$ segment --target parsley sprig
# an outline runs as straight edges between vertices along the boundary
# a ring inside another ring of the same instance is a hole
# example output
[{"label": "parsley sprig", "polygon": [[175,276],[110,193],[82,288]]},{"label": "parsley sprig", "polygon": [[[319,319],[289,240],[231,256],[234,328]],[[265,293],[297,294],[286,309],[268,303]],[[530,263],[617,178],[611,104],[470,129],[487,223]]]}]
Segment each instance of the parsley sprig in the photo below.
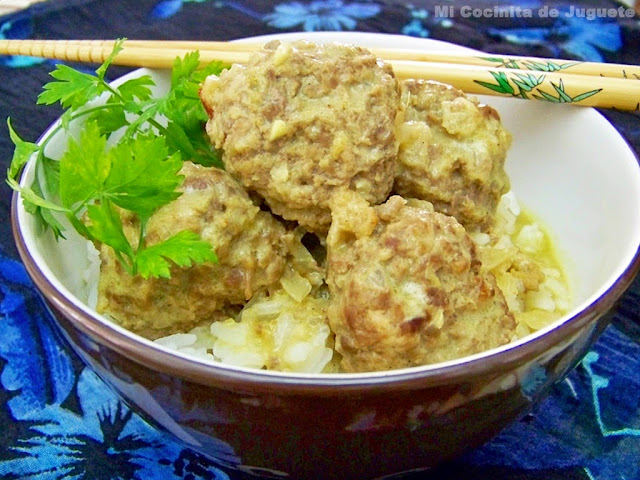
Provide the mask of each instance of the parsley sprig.
[{"label": "parsley sprig", "polygon": [[[198,51],[175,60],[171,80],[171,90],[160,98],[152,95],[153,79],[148,75],[131,78],[117,86],[108,83],[105,76],[110,65],[123,47],[124,40],[118,40],[110,55],[94,74],[85,73],[60,63],[50,75],[55,79],[44,87],[36,103],[44,105],[60,104],[65,110],[59,123],[37,144],[22,139],[7,120],[10,137],[16,147],[7,174],[7,183],[21,194],[26,210],[37,217],[44,229],[51,229],[56,238],[64,238],[65,226],[61,220],[64,216],[75,230],[89,240],[110,246],[123,267],[132,275],[139,274],[143,277],[169,277],[171,265],[185,266],[217,261],[211,245],[193,232],[183,231],[159,243],[148,245],[145,240],[146,223],[156,210],[179,196],[178,188],[184,178],[178,174],[184,159],[209,166],[222,166],[219,153],[212,149],[202,125],[208,118],[198,96],[199,86],[207,75],[220,73],[227,66],[216,61],[201,69]],[[67,148],[60,158],[50,158],[46,152],[50,142],[63,129],[69,136]],[[125,233],[123,218],[124,213],[134,216],[139,226],[139,237],[130,240]],[[29,185],[19,185],[19,179],[27,163],[33,157],[36,164],[34,181]],[[72,135],[72,126],[83,121],[79,134]]]}]

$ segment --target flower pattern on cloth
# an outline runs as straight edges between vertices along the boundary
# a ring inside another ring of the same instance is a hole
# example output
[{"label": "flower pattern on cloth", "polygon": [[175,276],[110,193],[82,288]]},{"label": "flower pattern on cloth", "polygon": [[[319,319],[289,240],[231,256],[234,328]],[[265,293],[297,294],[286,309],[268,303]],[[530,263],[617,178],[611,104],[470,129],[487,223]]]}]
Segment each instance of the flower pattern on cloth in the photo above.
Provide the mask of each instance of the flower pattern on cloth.
[{"label": "flower pattern on cloth", "polygon": [[605,60],[601,52],[616,52],[622,47],[621,26],[612,19],[598,17],[590,18],[577,14],[573,6],[563,6],[558,8],[559,16],[558,20],[549,28],[535,27],[528,28],[524,27],[519,28],[489,29],[490,34],[498,36],[511,43],[533,46],[544,45],[552,45],[556,56],[567,55],[582,60],[599,62]]},{"label": "flower pattern on cloth", "polygon": [[[205,458],[180,446],[167,435],[150,426],[124,404],[93,372],[78,361],[50,325],[48,313],[38,296],[22,264],[0,254],[0,338],[0,423],[11,426],[0,438],[0,478],[68,479],[75,478],[97,479],[108,478],[146,479],[153,478],[180,478],[225,480],[229,477]],[[105,476],[106,472],[113,472],[113,476]]]},{"label": "flower pattern on cloth", "polygon": [[[150,425],[118,399],[114,392],[79,360],[52,326],[50,315],[17,256],[9,224],[10,191],[5,184],[0,189],[0,204],[5,222],[0,222],[0,434],[0,478],[9,480],[136,479],[234,480],[247,478],[234,469],[242,455],[224,444],[216,445],[220,465],[178,443],[174,438]],[[460,15],[460,3],[432,0],[390,1],[304,0],[267,2],[252,0],[139,0],[134,4],[127,0],[54,0],[0,19],[0,38],[115,38],[132,31],[137,38],[226,40],[245,36],[294,31],[342,30],[392,33],[442,40],[492,52],[640,64],[640,22],[639,18],[578,15],[574,9],[594,3],[586,0],[580,2],[524,0],[509,2],[474,1],[473,8],[522,8],[536,12],[545,7],[558,9],[558,18],[477,18]],[[402,476],[403,480],[439,480],[448,478],[549,480],[562,479],[607,480],[640,479],[640,322],[640,278],[623,298],[613,322],[575,370],[554,389],[535,411],[510,425],[496,439],[458,459],[421,474]],[[25,96],[26,87],[45,84],[53,62],[28,57],[0,56],[0,111],[9,114],[20,107],[28,110],[15,113],[18,130],[35,139],[56,116],[41,114],[33,99]],[[640,153],[640,116],[636,113],[602,112]],[[0,161],[5,171],[12,151],[6,128],[0,131]],[[533,369],[524,389],[545,380],[545,371]],[[611,1],[601,3],[614,9],[622,6]],[[127,69],[113,69],[114,76],[125,73]],[[153,392],[161,396],[171,392]]]},{"label": "flower pattern on cloth", "polygon": [[382,10],[379,5],[372,3],[343,2],[342,0],[317,0],[305,5],[300,2],[282,3],[275,6],[274,12],[265,16],[264,20],[270,26],[282,29],[288,29],[300,26],[304,31],[338,30],[355,30],[358,19],[367,19],[375,16]]},{"label": "flower pattern on cloth", "polygon": [[[352,30],[356,28],[358,20],[371,18],[380,13],[381,7],[374,3],[348,2],[340,0],[316,0],[308,3],[297,1],[276,4],[271,13],[264,14],[253,11],[250,6],[243,6],[240,2],[220,1],[211,2],[215,8],[229,8],[238,10],[251,17],[259,18],[269,26],[279,29],[290,29],[299,27],[305,31],[329,31]],[[164,19],[177,14],[186,3],[203,3],[211,0],[161,0],[154,7],[151,13],[151,18]]]}]

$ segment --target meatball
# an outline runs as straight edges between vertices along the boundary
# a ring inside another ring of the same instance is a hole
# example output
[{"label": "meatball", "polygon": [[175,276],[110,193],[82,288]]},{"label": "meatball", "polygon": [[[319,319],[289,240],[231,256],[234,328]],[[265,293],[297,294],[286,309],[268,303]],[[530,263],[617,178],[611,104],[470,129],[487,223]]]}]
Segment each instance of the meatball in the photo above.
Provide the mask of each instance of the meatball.
[{"label": "meatball", "polygon": [[329,200],[333,192],[342,188],[353,189],[373,204],[384,202],[390,192],[393,182],[397,149],[394,126],[399,104],[398,84],[390,67],[362,48],[337,44],[319,46],[306,42],[299,41],[289,44],[272,43],[252,56],[247,66],[234,65],[219,76],[208,76],[201,89],[201,98],[210,115],[207,131],[214,145],[222,150],[226,170],[241,181],[246,188],[261,195],[274,213],[288,220],[294,220],[311,231],[325,234],[330,224]]},{"label": "meatball", "polygon": [[511,141],[511,134],[502,126],[498,113],[492,108],[467,98],[464,93],[450,86],[436,82],[419,80],[407,80],[401,83],[401,99],[405,118],[398,131],[399,148],[398,165],[394,191],[404,197],[414,197],[431,202],[437,211],[452,215],[469,230],[486,230],[490,228],[500,197],[510,189],[509,179],[504,169],[504,164]]},{"label": "meatball", "polygon": [[[206,320],[211,321],[217,318],[219,312],[230,305],[243,304],[260,288],[276,282],[283,272],[292,235],[269,213],[255,205],[239,183],[222,170],[204,167],[186,161],[180,173],[185,177],[180,189],[182,195],[156,212],[148,221],[146,239],[151,246],[183,230],[193,231],[212,244],[218,257],[218,262],[195,265],[189,268],[172,267],[170,279],[133,277],[124,270],[106,245],[101,248],[101,273],[99,283],[98,311],[109,315],[126,328],[149,337],[154,338],[178,331],[184,331]],[[126,234],[133,239],[137,237],[139,226],[129,221]]]},{"label": "meatball", "polygon": [[509,342],[515,329],[515,321],[492,274],[482,271],[471,238],[455,218],[434,211],[431,205],[424,201],[393,196],[383,205],[371,207],[364,200],[346,194],[336,196],[332,202],[333,220],[327,239],[327,281],[332,297],[328,310],[330,325],[336,336],[335,349],[342,354],[342,368],[348,372],[379,371],[445,361],[480,352]]}]

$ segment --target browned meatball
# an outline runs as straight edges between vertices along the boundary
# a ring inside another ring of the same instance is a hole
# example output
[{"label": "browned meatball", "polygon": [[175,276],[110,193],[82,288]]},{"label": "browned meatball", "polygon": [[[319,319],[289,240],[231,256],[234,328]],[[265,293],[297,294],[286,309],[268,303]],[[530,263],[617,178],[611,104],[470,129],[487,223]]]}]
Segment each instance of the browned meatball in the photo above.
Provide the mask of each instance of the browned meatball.
[{"label": "browned meatball", "polygon": [[289,44],[272,43],[251,57],[247,66],[234,65],[218,77],[212,76],[205,81],[201,90],[201,98],[211,117],[206,127],[214,146],[223,149],[224,167],[250,190],[259,193],[274,212],[288,220],[295,220],[308,229],[320,233],[326,233],[331,220],[328,204],[331,195],[336,189],[348,188],[356,191],[371,203],[381,203],[387,198],[393,183],[397,146],[394,123],[398,109],[398,85],[390,67],[381,63],[370,52],[358,47],[336,44],[321,46],[299,41]]},{"label": "browned meatball", "polygon": [[516,324],[492,275],[481,271],[471,238],[454,218],[434,211],[428,202],[417,200],[406,201],[399,196],[393,196],[383,205],[372,207],[354,195],[337,195],[332,203],[333,221],[327,239],[328,262],[327,279],[332,298],[328,311],[330,325],[336,336],[336,350],[342,354],[342,367],[346,372],[379,371],[446,361],[483,351],[507,343],[511,338]]},{"label": "browned meatball", "polygon": [[398,167],[394,191],[403,197],[412,197],[430,201],[436,210],[454,216],[469,230],[485,230],[490,228],[500,197],[510,189],[509,179],[504,169],[504,164],[511,141],[511,134],[503,128],[498,113],[492,108],[467,98],[464,93],[448,85],[431,81],[407,80],[401,83],[401,102],[405,110],[405,122],[400,125],[398,133],[399,144]]},{"label": "browned meatball", "polygon": [[[239,183],[222,170],[203,167],[186,161],[181,171],[185,178],[180,190],[183,194],[174,201],[158,210],[150,219],[147,226],[147,239],[150,246],[183,230],[193,231],[212,244],[219,259],[218,263],[208,263],[187,268],[172,267],[170,279],[133,277],[123,270],[108,247],[101,248],[101,270],[99,289],[98,311],[109,315],[126,328],[152,338],[187,329],[205,320],[214,321],[219,310],[227,306],[246,302],[257,290],[278,280],[283,272],[291,234],[267,212],[262,211],[252,201]],[[138,225],[129,225],[127,234],[133,239],[137,235]]]}]

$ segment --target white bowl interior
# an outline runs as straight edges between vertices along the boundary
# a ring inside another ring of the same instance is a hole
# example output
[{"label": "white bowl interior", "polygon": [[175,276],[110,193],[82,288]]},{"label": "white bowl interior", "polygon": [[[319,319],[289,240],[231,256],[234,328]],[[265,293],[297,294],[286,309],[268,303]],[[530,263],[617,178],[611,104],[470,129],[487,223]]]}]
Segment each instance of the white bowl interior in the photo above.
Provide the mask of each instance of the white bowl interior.
[{"label": "white bowl interior", "polygon": [[[640,170],[636,157],[623,138],[597,111],[591,109],[496,97],[478,97],[498,110],[506,127],[513,133],[514,142],[506,166],[512,182],[512,189],[522,206],[534,213],[550,231],[565,263],[573,293],[573,307],[567,315],[535,336],[557,326],[599,298],[629,266],[638,250],[640,242]],[[56,243],[51,235],[40,235],[33,217],[19,205],[18,222],[27,247],[38,266],[54,285],[82,309],[88,311],[84,274],[89,264],[84,240],[69,230],[68,240]],[[276,38],[304,38],[319,42],[326,41],[349,42],[374,47],[421,48],[435,50],[465,50],[446,43],[400,36],[333,32],[329,33],[280,35]],[[168,72],[141,70],[132,74],[151,73],[162,91],[168,84]],[[50,144],[49,154],[61,153],[64,146],[64,137]],[[31,182],[35,168],[32,162],[27,167],[23,182]],[[260,37],[267,41],[276,37]]]}]

